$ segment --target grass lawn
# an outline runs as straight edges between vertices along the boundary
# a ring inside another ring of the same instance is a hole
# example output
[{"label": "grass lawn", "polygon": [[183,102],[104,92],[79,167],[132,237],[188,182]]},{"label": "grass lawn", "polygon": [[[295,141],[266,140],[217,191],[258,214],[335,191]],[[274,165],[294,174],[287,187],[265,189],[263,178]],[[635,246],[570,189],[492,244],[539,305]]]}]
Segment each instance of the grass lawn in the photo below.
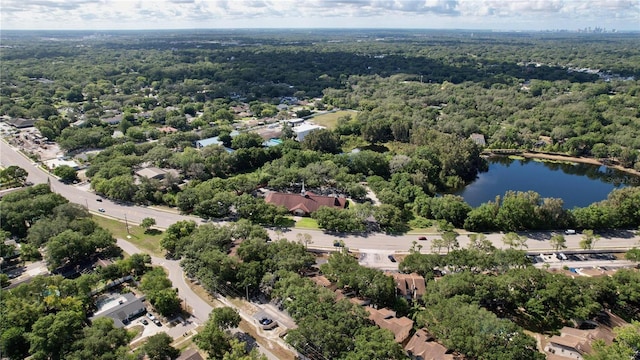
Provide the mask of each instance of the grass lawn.
[{"label": "grass lawn", "polygon": [[295,225],[295,228],[300,229],[319,229],[319,227],[316,220],[311,218],[304,217],[297,221]]},{"label": "grass lawn", "polygon": [[316,116],[310,119],[315,124],[327,127],[328,129],[332,129],[336,126],[338,118],[347,115],[352,116],[356,116],[357,112],[352,110],[350,111],[345,110],[341,110],[332,113],[328,113]]},{"label": "grass lawn", "polygon": [[[152,229],[149,233],[145,233],[145,229],[139,226],[131,225],[129,227],[129,234],[127,233],[124,222],[101,216],[94,215],[92,219],[102,227],[110,231],[114,237],[128,240],[133,243],[142,250],[144,250],[153,255],[162,256],[163,252],[160,246],[160,240],[162,237],[162,232]],[[131,237],[127,238],[127,234]]]}]

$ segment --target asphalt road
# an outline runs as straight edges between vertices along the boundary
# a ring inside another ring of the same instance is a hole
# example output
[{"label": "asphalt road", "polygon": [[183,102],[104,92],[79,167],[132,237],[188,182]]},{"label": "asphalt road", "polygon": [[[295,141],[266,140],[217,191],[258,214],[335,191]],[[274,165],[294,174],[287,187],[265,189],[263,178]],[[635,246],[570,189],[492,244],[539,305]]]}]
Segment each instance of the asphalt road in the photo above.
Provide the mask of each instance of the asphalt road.
[{"label": "asphalt road", "polygon": [[[156,226],[160,228],[166,228],[177,221],[182,220],[194,220],[201,224],[201,219],[191,216],[184,216],[172,211],[166,211],[162,209],[124,204],[117,204],[105,198],[101,203],[95,200],[99,197],[81,186],[67,185],[62,183],[39,167],[33,165],[32,161],[2,141],[0,145],[0,162],[3,166],[18,165],[29,172],[28,180],[34,183],[45,183],[49,178],[53,190],[73,202],[87,207],[91,211],[96,212],[100,208],[105,209],[104,215],[138,224],[147,216],[156,219]],[[312,243],[308,244],[308,248],[325,249],[333,249],[335,240],[342,240],[348,248],[369,253],[377,253],[386,256],[393,253],[407,252],[415,241],[422,247],[420,252],[431,252],[431,242],[438,234],[389,235],[380,233],[356,235],[332,234],[317,230],[284,229],[280,235],[275,230],[269,230],[272,239],[285,238],[295,241],[297,233],[309,233],[312,237]],[[630,231],[616,231],[602,236],[596,243],[595,249],[626,249],[640,245],[640,236],[636,235]],[[530,232],[521,234],[528,238],[526,250],[533,252],[549,252],[553,251],[549,241],[553,232]],[[568,250],[579,250],[580,234],[565,236]],[[501,233],[485,234],[489,240],[498,248],[504,247]],[[465,246],[470,242],[466,234],[461,234],[458,238],[460,246]],[[418,236],[427,236],[427,241],[419,241]]]},{"label": "asphalt road", "polygon": [[[161,266],[166,269],[168,276],[174,287],[178,289],[178,296],[187,303],[193,318],[187,319],[193,323],[186,326],[178,325],[176,327],[165,329],[168,334],[175,338],[182,336],[186,333],[190,334],[192,329],[196,328],[197,326],[206,322],[213,307],[199,297],[190,287],[185,279],[183,271],[178,260],[172,260],[151,256],[152,264]],[[117,245],[129,254],[144,253],[133,244],[123,239],[117,239]],[[259,351],[271,360],[279,360],[276,356],[267,349],[256,343]],[[249,319],[249,323],[253,323],[248,315],[241,314],[245,320]],[[156,326],[150,323],[148,326]]]}]

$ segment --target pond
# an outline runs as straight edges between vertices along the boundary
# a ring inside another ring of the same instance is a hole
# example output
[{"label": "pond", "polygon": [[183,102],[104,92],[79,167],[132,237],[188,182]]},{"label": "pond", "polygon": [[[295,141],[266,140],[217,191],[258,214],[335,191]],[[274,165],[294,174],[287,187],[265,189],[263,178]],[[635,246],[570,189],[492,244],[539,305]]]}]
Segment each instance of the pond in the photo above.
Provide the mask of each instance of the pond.
[{"label": "pond", "polygon": [[536,159],[512,159],[508,157],[498,156],[487,159],[489,166],[488,172],[480,173],[476,180],[455,194],[463,197],[467,203],[474,207],[503,195],[507,190],[520,191],[535,191],[543,197],[563,198],[565,208],[584,207],[592,203],[606,199],[608,194],[614,189],[632,185],[640,185],[640,178],[618,170],[602,166],[588,164],[561,162],[549,162]]}]

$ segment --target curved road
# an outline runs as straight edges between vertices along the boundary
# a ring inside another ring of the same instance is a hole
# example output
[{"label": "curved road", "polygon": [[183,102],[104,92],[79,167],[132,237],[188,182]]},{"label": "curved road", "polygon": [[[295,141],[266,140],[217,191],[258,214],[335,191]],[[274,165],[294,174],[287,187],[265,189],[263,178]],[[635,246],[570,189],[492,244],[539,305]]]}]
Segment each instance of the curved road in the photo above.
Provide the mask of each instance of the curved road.
[{"label": "curved road", "polygon": [[[166,228],[177,221],[182,220],[193,220],[202,224],[201,219],[193,216],[185,216],[172,211],[149,207],[119,204],[106,199],[101,202],[96,201],[98,196],[78,186],[68,185],[62,183],[52,176],[5,142],[0,141],[0,162],[3,166],[16,165],[21,167],[29,172],[28,180],[34,183],[46,183],[48,178],[54,191],[64,196],[70,201],[87,207],[91,211],[95,211],[99,208],[105,209],[104,215],[138,224],[146,217],[155,218],[158,228]],[[416,240],[422,247],[422,252],[431,252],[431,239],[438,237],[438,234],[426,234],[427,241],[417,241],[419,235],[390,235],[379,233],[360,235],[329,234],[319,230],[284,229],[281,234],[270,229],[269,234],[274,240],[282,237],[295,241],[297,233],[309,233],[312,237],[312,242],[307,246],[318,249],[329,249],[333,248],[335,240],[342,240],[346,247],[366,252],[388,253],[407,252]],[[640,244],[640,237],[630,231],[618,231],[601,237],[594,247],[601,249],[627,249]],[[528,238],[527,249],[532,252],[548,252],[553,250],[548,241],[553,234],[552,232],[521,233]],[[582,235],[577,234],[565,236],[568,249],[580,249],[579,243]],[[485,234],[489,240],[497,247],[504,247],[501,233]],[[458,239],[460,246],[466,246],[470,239],[463,233]]]}]

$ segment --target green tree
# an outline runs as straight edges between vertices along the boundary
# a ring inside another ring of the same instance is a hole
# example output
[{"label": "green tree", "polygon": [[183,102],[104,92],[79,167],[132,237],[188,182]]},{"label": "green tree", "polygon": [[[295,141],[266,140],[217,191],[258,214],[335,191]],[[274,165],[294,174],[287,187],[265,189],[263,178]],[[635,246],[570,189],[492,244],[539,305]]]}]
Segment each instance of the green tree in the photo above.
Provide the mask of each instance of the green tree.
[{"label": "green tree", "polygon": [[523,247],[527,247],[526,242],[527,242],[527,238],[523,236],[521,236],[514,232],[510,232],[503,235],[502,240],[506,246],[507,245],[510,248],[516,248],[522,249]]},{"label": "green tree", "polygon": [[237,327],[240,321],[240,316],[235,310],[227,307],[214,309],[210,315],[203,330],[194,337],[194,340],[200,349],[202,349],[208,353],[210,358],[215,359],[221,359],[228,353],[232,351],[231,342],[231,334],[227,331],[232,328]]},{"label": "green tree", "polygon": [[566,241],[565,237],[561,234],[556,234],[551,237],[550,241],[550,245],[557,251],[561,249],[565,249],[567,247],[566,245]]},{"label": "green tree", "polygon": [[148,232],[152,226],[153,227],[156,223],[156,220],[153,218],[147,217],[143,219],[140,225],[144,228],[145,228],[145,232]]},{"label": "green tree", "polygon": [[60,359],[65,358],[72,348],[75,341],[81,336],[81,332],[84,320],[84,316],[80,312],[70,311],[61,311],[55,314],[49,314],[38,319],[33,325],[31,330],[27,335],[30,344],[30,348],[29,352],[37,359]]},{"label": "green tree", "polygon": [[[26,338],[24,329],[19,327],[13,327],[3,330],[0,336],[0,351],[3,355],[12,360],[19,360],[27,357],[29,349],[29,343]],[[0,274],[1,276],[6,274]]]},{"label": "green tree", "polygon": [[355,337],[355,345],[354,350],[347,353],[344,359],[349,360],[364,360],[377,359],[381,360],[404,359],[406,358],[400,345],[396,342],[392,333],[387,330],[372,326],[360,328]]},{"label": "green tree", "polygon": [[594,231],[589,229],[586,229],[582,231],[582,235],[583,233],[582,239],[579,244],[582,249],[589,250],[594,248],[595,242],[599,239],[599,235],[595,234],[594,235]]},{"label": "green tree", "polygon": [[113,320],[109,318],[99,318],[94,320],[90,326],[84,328],[82,336],[73,345],[74,351],[65,358],[69,359],[80,360],[91,358],[91,359],[112,360],[127,359],[128,346],[131,336],[124,328],[115,328],[113,324]]},{"label": "green tree", "polygon": [[633,359],[637,357],[640,350],[640,322],[636,321],[631,321],[633,323],[614,328],[614,332],[616,335],[615,340],[612,344],[607,345],[601,340],[596,340],[593,345],[595,353],[586,355],[585,360],[606,360],[629,359]]},{"label": "green tree", "polygon": [[311,150],[325,153],[338,154],[341,150],[341,143],[339,137],[335,133],[330,130],[326,129],[320,129],[312,131],[305,136],[302,142],[302,148],[307,150]]},{"label": "green tree", "polygon": [[170,360],[175,359],[179,356],[180,352],[179,350],[174,348],[171,344],[173,340],[167,333],[162,332],[151,336],[150,336],[141,348],[141,352],[145,354],[150,360]]},{"label": "green tree", "polygon": [[625,259],[628,260],[636,262],[640,262],[640,249],[639,249],[635,247],[626,252],[625,255]]}]

